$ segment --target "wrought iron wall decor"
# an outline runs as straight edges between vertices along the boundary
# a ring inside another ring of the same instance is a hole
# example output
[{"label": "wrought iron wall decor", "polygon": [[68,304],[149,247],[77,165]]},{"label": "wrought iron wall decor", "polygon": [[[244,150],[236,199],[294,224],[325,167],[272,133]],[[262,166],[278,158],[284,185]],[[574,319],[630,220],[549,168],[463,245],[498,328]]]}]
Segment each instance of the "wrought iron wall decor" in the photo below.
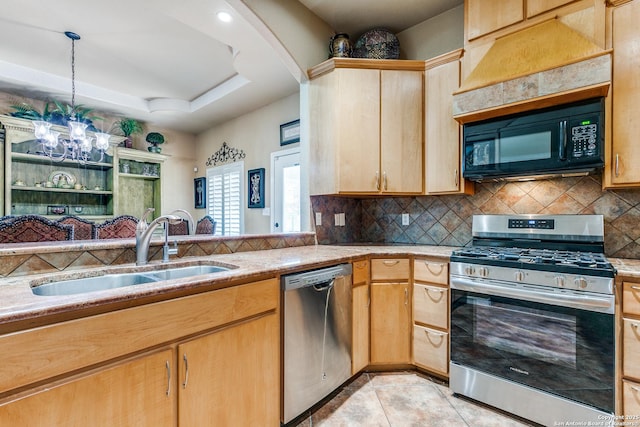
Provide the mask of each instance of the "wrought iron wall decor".
[{"label": "wrought iron wall decor", "polygon": [[224,163],[230,161],[237,161],[245,158],[246,156],[245,152],[236,148],[229,147],[226,142],[223,142],[221,148],[208,158],[206,162],[206,166],[215,166],[220,163]]},{"label": "wrought iron wall decor", "polygon": [[258,169],[253,169],[248,171],[248,208],[264,208],[264,193],[265,191],[264,178],[265,168],[260,168]]}]

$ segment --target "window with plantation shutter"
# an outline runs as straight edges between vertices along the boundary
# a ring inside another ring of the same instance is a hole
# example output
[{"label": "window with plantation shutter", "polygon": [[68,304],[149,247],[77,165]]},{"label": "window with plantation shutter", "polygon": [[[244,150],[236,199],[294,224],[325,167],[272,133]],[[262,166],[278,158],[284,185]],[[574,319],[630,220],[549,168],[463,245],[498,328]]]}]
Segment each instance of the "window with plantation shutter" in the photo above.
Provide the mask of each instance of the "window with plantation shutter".
[{"label": "window with plantation shutter", "polygon": [[207,214],[213,217],[216,222],[216,235],[235,236],[242,234],[244,228],[242,199],[243,201],[243,188],[244,162],[236,162],[229,164],[207,169]]}]

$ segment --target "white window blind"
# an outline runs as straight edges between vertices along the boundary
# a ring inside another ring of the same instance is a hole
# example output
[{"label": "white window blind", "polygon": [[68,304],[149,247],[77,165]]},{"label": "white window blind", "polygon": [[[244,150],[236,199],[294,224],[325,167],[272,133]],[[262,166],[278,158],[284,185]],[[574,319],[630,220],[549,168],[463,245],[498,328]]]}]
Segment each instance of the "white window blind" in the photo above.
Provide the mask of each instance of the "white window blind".
[{"label": "white window blind", "polygon": [[244,229],[242,200],[244,200],[243,188],[244,162],[236,162],[229,164],[207,169],[207,213],[213,217],[216,222],[216,235],[235,236],[242,234]]}]

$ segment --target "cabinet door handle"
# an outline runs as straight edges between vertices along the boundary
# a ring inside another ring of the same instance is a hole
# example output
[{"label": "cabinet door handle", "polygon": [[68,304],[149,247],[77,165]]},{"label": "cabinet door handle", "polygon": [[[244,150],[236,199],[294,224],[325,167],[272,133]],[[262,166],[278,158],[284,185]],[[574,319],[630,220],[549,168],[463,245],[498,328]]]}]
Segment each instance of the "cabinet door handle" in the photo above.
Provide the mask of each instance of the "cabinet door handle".
[{"label": "cabinet door handle", "polygon": [[619,175],[619,154],[616,154],[615,167],[615,176],[618,177]]},{"label": "cabinet door handle", "polygon": [[632,290],[636,290],[640,291],[640,286],[631,285],[630,287]]},{"label": "cabinet door handle", "polygon": [[189,370],[188,365],[188,361],[186,353],[184,354],[183,355],[183,359],[185,367],[185,379],[182,385],[184,390],[186,387],[188,382]]},{"label": "cabinet door handle", "polygon": [[454,169],[454,183],[455,187],[458,187],[459,183],[459,179],[458,168]]},{"label": "cabinet door handle", "polygon": [[376,188],[379,192],[380,188],[380,180],[379,171],[376,171],[375,178],[376,184]]},{"label": "cabinet door handle", "polygon": [[404,291],[405,295],[405,306],[408,306],[408,289],[405,287]]},{"label": "cabinet door handle", "polygon": [[386,172],[383,172],[383,176],[384,188],[385,191],[388,190],[387,180],[387,176]]},{"label": "cabinet door handle", "polygon": [[171,374],[170,365],[169,361],[166,361],[167,379],[167,383],[166,396],[169,396],[170,394],[171,378]]}]

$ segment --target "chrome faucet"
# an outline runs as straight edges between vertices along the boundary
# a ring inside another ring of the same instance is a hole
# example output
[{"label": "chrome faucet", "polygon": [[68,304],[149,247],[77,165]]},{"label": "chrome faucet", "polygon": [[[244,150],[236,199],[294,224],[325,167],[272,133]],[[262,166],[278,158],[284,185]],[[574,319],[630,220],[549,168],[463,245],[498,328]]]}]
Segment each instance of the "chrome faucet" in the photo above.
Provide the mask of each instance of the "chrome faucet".
[{"label": "chrome faucet", "polygon": [[[145,265],[148,261],[148,255],[151,237],[154,231],[159,225],[164,224],[165,228],[165,238],[166,240],[168,224],[177,224],[184,220],[176,215],[163,215],[155,219],[143,230],[139,234],[136,229],[136,265]],[[164,258],[168,259],[168,255]]]},{"label": "chrome faucet", "polygon": [[170,213],[170,215],[177,214],[182,214],[187,218],[188,222],[188,229],[189,227],[188,234],[190,235],[194,235],[195,233],[195,229],[196,225],[193,216],[187,211],[183,209],[176,209]]}]

